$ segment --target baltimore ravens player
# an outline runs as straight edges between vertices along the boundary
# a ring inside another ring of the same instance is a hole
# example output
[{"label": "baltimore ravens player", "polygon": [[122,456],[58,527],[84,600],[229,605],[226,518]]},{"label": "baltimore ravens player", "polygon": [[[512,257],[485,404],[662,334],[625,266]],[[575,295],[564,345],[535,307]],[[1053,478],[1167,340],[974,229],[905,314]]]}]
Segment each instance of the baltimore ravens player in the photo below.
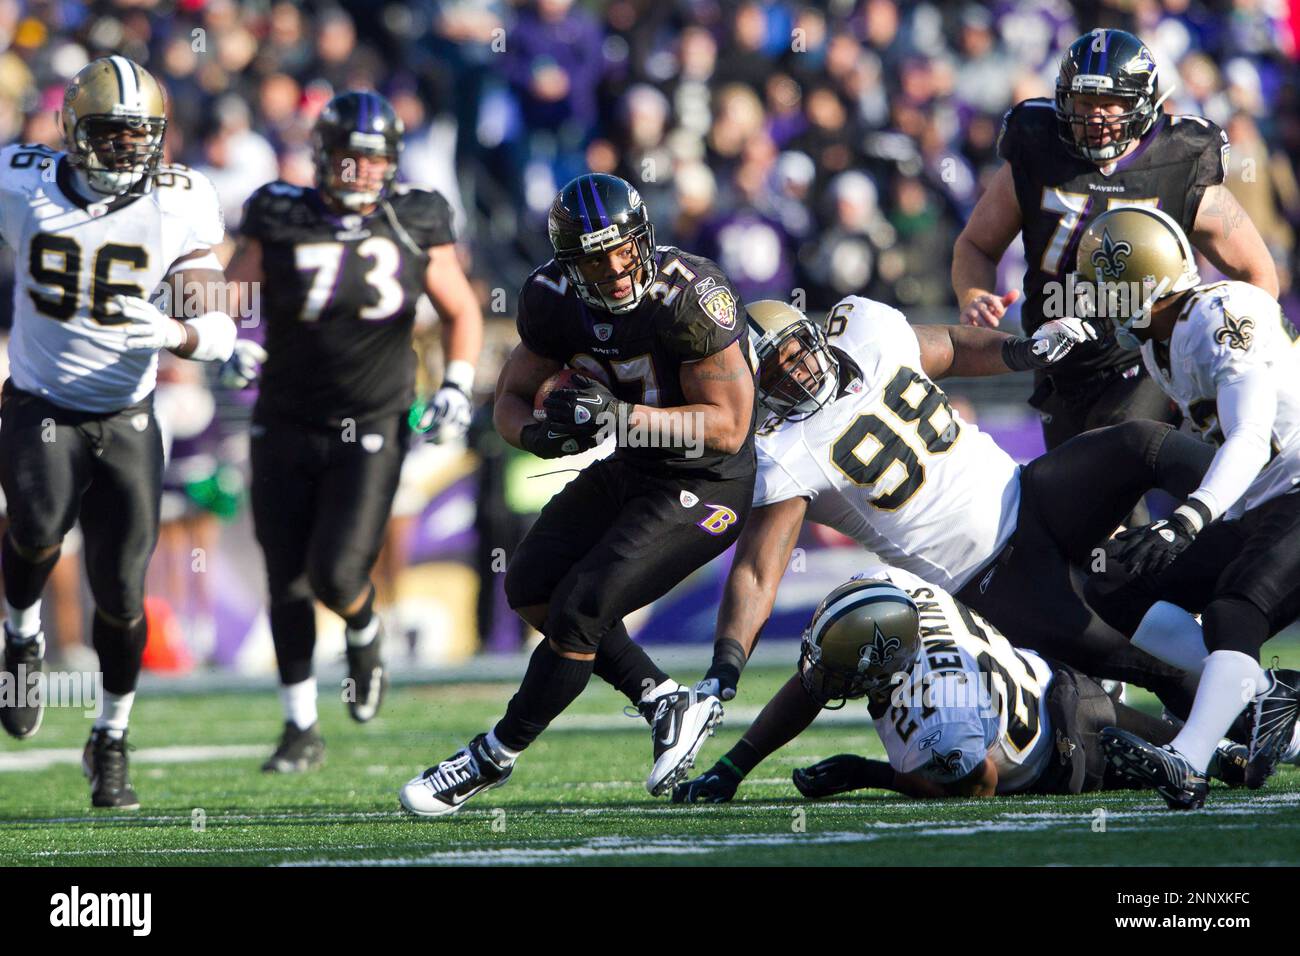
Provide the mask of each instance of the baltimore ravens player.
[{"label": "baltimore ravens player", "polygon": [[[1157,788],[1172,809],[1195,809],[1206,800],[1205,772],[1216,743],[1245,708],[1251,724],[1249,786],[1260,786],[1281,759],[1296,759],[1295,731],[1300,699],[1300,671],[1260,668],[1260,647],[1300,613],[1300,359],[1293,344],[1294,333],[1273,296],[1254,285],[1232,281],[1201,285],[1190,246],[1176,220],[1157,209],[1122,206],[1097,217],[1079,242],[1078,265],[1082,278],[1098,290],[1092,300],[1117,319],[1116,338],[1124,348],[1138,347],[1151,376],[1179,406],[1190,424],[1217,450],[1204,478],[1167,520],[1124,532],[1107,548],[1114,560],[1088,582],[1088,597],[1102,615],[1152,655],[1201,677],[1192,711],[1177,737],[1166,748],[1132,734],[1116,732],[1106,741],[1113,763],[1132,779]],[[1144,289],[1139,295],[1117,296],[1123,282]]]},{"label": "baltimore ravens player", "polygon": [[[588,173],[568,183],[551,206],[548,229],[556,257],[529,277],[521,294],[518,321],[520,340],[498,379],[495,423],[505,440],[546,459],[595,446],[600,430],[617,432],[618,451],[585,469],[548,503],[512,558],[504,585],[511,606],[545,635],[501,721],[450,758],[430,768],[403,787],[400,800],[409,811],[427,816],[454,812],[471,796],[507,781],[517,756],[583,691],[593,671],[626,694],[652,726],[654,762],[645,786],[660,795],[684,775],[723,710],[717,697],[699,695],[669,679],[628,636],[622,618],[656,599],[733,543],[751,507],[755,467],[753,436],[756,408],[753,374],[746,348],[746,316],[732,285],[713,262],[670,246],[657,246],[645,206],[633,186],[614,176]],[[534,419],[534,398],[540,386],[567,363],[590,376],[547,396],[544,423]],[[641,433],[659,440],[638,442]]]},{"label": "baltimore ravens player", "polygon": [[[163,451],[152,403],[160,349],[200,362],[227,359],[237,333],[230,315],[211,306],[225,297],[223,270],[212,249],[225,238],[220,208],[211,183],[193,170],[162,164],[166,109],[162,88],[146,70],[122,56],[109,56],[89,63],[68,83],[61,112],[64,151],[22,144],[0,150],[0,236],[15,251],[14,324],[9,346],[11,376],[4,386],[0,423],[0,478],[9,508],[2,560],[6,605],[3,680],[20,682],[41,669],[44,648],[39,598],[67,533],[79,519],[84,537],[87,576],[95,606],[91,637],[102,668],[104,701],[83,756],[95,806],[129,809],[139,805],[127,771],[126,734],[146,639],[143,599],[146,568],[158,537]],[[15,738],[31,737],[42,722],[40,699],[5,696],[0,722]],[[149,301],[156,291],[167,312]]]},{"label": "baltimore ravens player", "polygon": [[1090,610],[1081,597],[1087,563],[1140,497],[1154,486],[1185,495],[1198,483],[1213,452],[1201,443],[1156,422],[1133,422],[1083,435],[1021,468],[985,434],[954,411],[935,380],[948,375],[983,375],[1049,365],[1089,338],[1090,327],[1073,318],[1046,323],[1029,340],[958,325],[911,326],[899,311],[877,302],[850,295],[831,310],[826,331],[786,303],[751,303],[761,402],[770,414],[758,430],[754,509],[740,537],[718,612],[714,660],[702,686],[728,699],[771,608],[805,517],[852,537],[881,559],[942,586],[997,625],[1017,646],[1030,648],[1097,677],[1132,682],[1155,691],[1175,713],[1186,713],[1196,686],[1190,677],[1140,651]]},{"label": "baltimore ravens player", "polygon": [[[1031,98],[1007,112],[997,149],[1006,162],[996,173],[955,244],[951,277],[965,324],[996,326],[1018,291],[1000,297],[994,292],[998,262],[1017,233],[1022,234],[1028,266],[1021,322],[1027,331],[1064,314],[1073,301],[1064,291],[1080,235],[1099,213],[1120,203],[1157,206],[1180,223],[1200,251],[1228,277],[1250,282],[1276,296],[1279,286],[1274,264],[1258,231],[1224,183],[1228,144],[1224,131],[1203,117],[1164,114],[1160,105],[1173,88],[1161,92],[1154,56],[1140,39],[1124,31],[1098,29],[1075,39],[1061,60],[1054,100]],[[1132,419],[1173,420],[1168,398],[1146,375],[1135,355],[1106,340],[1080,347],[1052,370],[1038,370],[1031,404],[1039,410],[1048,449],[1085,430]]]},{"label": "baltimore ravens player", "polygon": [[[1113,724],[1166,741],[1175,734],[1172,725],[1115,702],[1098,683],[1078,671],[1012,645],[995,627],[937,586],[899,569],[883,565],[869,567],[823,599],[803,636],[797,673],[780,689],[733,748],[704,774],[674,789],[673,802],[726,802],[758,763],[807,728],[823,708],[864,697],[888,757],[887,763],[845,753],[793,772],[793,783],[807,797],[822,797],[862,788],[883,788],[919,798],[1036,793],[1080,793],[1127,785],[1109,773],[1098,732]],[[1233,782],[1241,782],[1245,747],[1227,744],[1215,771]]]},{"label": "baltimore ravens player", "polygon": [[[259,189],[247,202],[240,243],[229,269],[232,279],[262,283],[266,358],[252,424],[252,502],[255,530],[266,560],[272,633],[276,649],[285,722],[279,744],[262,769],[276,773],[308,769],[323,761],[312,664],[315,641],[314,597],[344,619],[349,679],[346,695],[350,716],[361,723],[372,719],[385,689],[379,617],[373,611],[375,592],[369,576],[381,546],[408,441],[416,362],[411,340],[417,301],[427,292],[441,319],[447,372],[431,404],[432,434],[446,441],[463,435],[470,419],[470,398],[482,337],[482,313],[456,256],[449,203],[438,193],[395,185],[403,125],[387,101],[374,92],[346,92],[333,98],[319,115],[313,132],[317,181],[315,189],[274,182]],[[228,383],[243,385],[255,377],[260,349],[248,342],[225,368]]]}]

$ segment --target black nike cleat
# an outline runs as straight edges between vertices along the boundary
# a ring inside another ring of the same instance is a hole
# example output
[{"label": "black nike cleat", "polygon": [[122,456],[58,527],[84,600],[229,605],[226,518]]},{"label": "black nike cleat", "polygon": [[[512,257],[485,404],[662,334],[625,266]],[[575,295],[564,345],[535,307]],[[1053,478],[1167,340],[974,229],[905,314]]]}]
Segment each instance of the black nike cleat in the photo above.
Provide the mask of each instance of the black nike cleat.
[{"label": "black nike cleat", "polygon": [[653,766],[646,783],[647,791],[656,797],[669,792],[675,784],[686,778],[703,743],[721,722],[723,715],[722,703],[714,696],[700,696],[696,690],[679,686],[679,689],[638,705],[638,709],[651,725],[653,745]]},{"label": "black nike cleat", "polygon": [[292,773],[303,772],[323,766],[325,757],[325,745],[316,722],[306,729],[300,729],[291,721],[286,720],[280,740],[274,752],[262,765],[262,771],[270,773]]},{"label": "black nike cleat", "polygon": [[44,683],[41,677],[32,677],[43,673],[44,634],[20,641],[4,626],[4,660],[0,672],[0,679],[10,686],[0,696],[0,722],[7,733],[18,739],[25,739],[34,735],[40,727],[43,717],[43,699]]},{"label": "black nike cleat", "polygon": [[1109,726],[1101,731],[1099,738],[1111,766],[1120,777],[1140,788],[1154,788],[1165,800],[1171,810],[1194,810],[1203,807],[1208,791],[1208,778],[1193,768],[1183,755],[1168,746],[1159,747],[1129,732]]},{"label": "black nike cleat", "polygon": [[1300,671],[1274,668],[1267,672],[1272,679],[1272,686],[1268,692],[1257,697],[1248,707],[1250,733],[1249,760],[1245,774],[1245,785],[1252,789],[1259,789],[1273,773],[1292,740],[1300,710]]},{"label": "black nike cleat", "polygon": [[807,768],[796,768],[792,773],[792,782],[803,796],[815,799],[860,789],[868,785],[865,780],[867,760],[857,755],[841,754],[823,760]]},{"label": "black nike cleat", "polygon": [[506,783],[513,770],[513,764],[501,765],[492,755],[486,741],[486,734],[479,734],[462,750],[408,782],[399,793],[400,804],[409,812],[422,816],[439,816],[455,813],[470,798],[480,793]]},{"label": "black nike cleat", "polygon": [[134,810],[139,808],[139,800],[129,780],[126,739],[126,732],[119,738],[113,739],[106,730],[94,728],[83,752],[83,771],[90,781],[91,786],[92,806],[99,808]]},{"label": "black nike cleat", "polygon": [[357,648],[349,644],[346,649],[348,672],[352,692],[347,702],[350,716],[356,721],[362,723],[368,722],[377,714],[387,688],[388,679],[381,656],[381,647],[384,635],[381,624],[378,632],[369,644]]},{"label": "black nike cleat", "polygon": [[1230,787],[1240,787],[1245,785],[1248,762],[1248,749],[1246,745],[1229,741],[1225,741],[1220,744],[1211,760],[1207,775],[1221,781]]}]

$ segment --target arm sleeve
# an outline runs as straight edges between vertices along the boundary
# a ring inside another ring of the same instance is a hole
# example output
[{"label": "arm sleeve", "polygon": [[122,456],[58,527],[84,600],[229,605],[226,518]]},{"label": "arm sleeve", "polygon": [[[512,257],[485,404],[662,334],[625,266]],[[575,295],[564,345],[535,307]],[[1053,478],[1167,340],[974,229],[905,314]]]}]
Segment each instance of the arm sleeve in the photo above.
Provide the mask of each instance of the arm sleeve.
[{"label": "arm sleeve", "polygon": [[775,460],[760,450],[757,454],[757,472],[753,498],[753,506],[757,507],[774,504],[797,497],[803,497],[811,501],[817,497],[816,490],[799,481]]},{"label": "arm sleeve", "polygon": [[988,751],[982,725],[976,716],[961,713],[943,723],[919,729],[909,748],[903,756],[900,772],[918,774],[936,783],[949,784],[965,778],[984,762]]},{"label": "arm sleeve", "polygon": [[697,291],[699,282],[683,289],[681,301],[664,336],[666,346],[684,362],[697,361],[724,350],[747,331],[747,315],[736,290],[719,272],[709,272],[717,281],[701,293]]},{"label": "arm sleeve", "polygon": [[541,287],[535,274],[527,280],[521,292],[516,326],[521,342],[531,351],[537,355],[563,363],[570,358],[549,328],[553,311],[553,303],[547,303],[547,296],[554,298],[556,293]]},{"label": "arm sleeve", "polygon": [[453,212],[447,199],[436,191],[412,190],[407,195],[401,210],[401,220],[404,227],[408,229],[413,240],[423,249],[454,243],[456,238],[453,226]]},{"label": "arm sleeve", "polygon": [[195,170],[188,170],[184,173],[190,178],[191,184],[188,220],[190,225],[190,231],[179,257],[201,249],[211,249],[221,244],[225,237],[225,225],[221,205],[214,187],[208,178]]},{"label": "arm sleeve", "polygon": [[1226,178],[1226,168],[1229,161],[1230,146],[1226,132],[1215,124],[1207,120],[1190,125],[1197,130],[1200,149],[1187,189],[1188,195],[1185,228],[1190,229],[1198,214],[1200,205],[1206,191],[1209,187],[1224,183]]},{"label": "arm sleeve", "polygon": [[1224,372],[1217,391],[1217,413],[1224,438],[1199,488],[1189,495],[1209,508],[1213,521],[1239,500],[1269,460],[1273,425],[1277,408],[1276,386],[1267,367],[1259,364],[1236,374]]}]

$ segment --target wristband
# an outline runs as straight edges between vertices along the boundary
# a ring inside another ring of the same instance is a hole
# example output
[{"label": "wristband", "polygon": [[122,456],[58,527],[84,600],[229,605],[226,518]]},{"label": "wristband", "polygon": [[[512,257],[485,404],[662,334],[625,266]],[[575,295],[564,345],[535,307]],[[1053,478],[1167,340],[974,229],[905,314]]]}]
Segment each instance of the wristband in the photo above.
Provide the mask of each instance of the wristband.
[{"label": "wristband", "polygon": [[453,360],[448,362],[444,373],[443,386],[451,385],[467,395],[472,395],[476,372],[475,366],[470,362],[463,360]]}]

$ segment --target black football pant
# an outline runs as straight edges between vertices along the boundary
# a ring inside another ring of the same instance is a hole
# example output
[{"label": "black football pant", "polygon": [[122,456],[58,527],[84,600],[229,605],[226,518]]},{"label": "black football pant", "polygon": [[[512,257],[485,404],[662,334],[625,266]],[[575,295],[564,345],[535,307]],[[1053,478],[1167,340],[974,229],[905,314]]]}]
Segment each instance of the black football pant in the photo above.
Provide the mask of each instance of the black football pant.
[{"label": "black football pant", "polygon": [[[1140,359],[1135,356],[1133,363],[1124,367],[1097,373],[1081,381],[1072,381],[1039,373],[1035,392],[1029,403],[1039,412],[1046,448],[1051,451],[1077,435],[1100,428],[1135,420],[1146,420],[1177,424],[1179,417],[1176,407],[1162,389],[1147,373]],[[1130,526],[1148,523],[1150,516],[1145,502],[1139,501],[1124,522]]]},{"label": "black football pant", "polygon": [[562,649],[582,653],[596,652],[605,633],[628,614],[651,603],[697,569],[717,557],[735,541],[751,508],[754,477],[725,480],[647,474],[643,467],[610,457],[588,466],[547,504],[513,556],[506,573],[505,590],[512,609],[546,604],[550,606],[543,633]]},{"label": "black football pant", "polygon": [[1207,651],[1234,650],[1258,658],[1261,646],[1300,615],[1300,491],[1292,491],[1248,511],[1239,520],[1219,520],[1206,527],[1191,544],[1165,571],[1154,577],[1134,578],[1114,561],[1088,579],[1086,595],[1101,616],[1118,629],[1131,636],[1152,604],[1163,599],[1201,616]]},{"label": "black football pant", "polygon": [[270,619],[282,684],[298,683],[310,677],[315,638],[313,596],[338,613],[351,604],[370,586],[370,573],[380,550],[407,445],[409,429],[404,413],[378,421],[356,424],[351,429],[309,426],[265,415],[257,415],[251,430],[252,487],[251,500],[256,536],[265,556],[270,602]]},{"label": "black football pant", "polygon": [[7,501],[9,525],[3,567],[7,598],[17,607],[28,607],[38,599],[55,559],[35,563],[20,555],[57,547],[79,519],[83,530],[86,577],[97,609],[91,636],[104,673],[104,689],[120,695],[135,690],[145,643],[144,592],[146,570],[158,538],[161,489],[164,459],[160,432],[153,413],[152,395],[117,412],[96,413],[67,409],[20,390],[7,381],[0,404],[0,479]]},{"label": "black football pant", "polygon": [[1102,545],[1145,492],[1157,487],[1181,499],[1198,486],[1215,450],[1163,423],[1136,421],[1084,433],[1032,462],[1021,471],[1021,497],[1016,531],[998,556],[956,595],[997,627],[1014,645],[1025,647],[1097,678],[1127,681],[1155,692],[1173,712],[1185,716],[1194,696],[1196,679],[1130,645],[1128,635],[1104,621],[1083,599],[1088,569],[1100,558]]}]

